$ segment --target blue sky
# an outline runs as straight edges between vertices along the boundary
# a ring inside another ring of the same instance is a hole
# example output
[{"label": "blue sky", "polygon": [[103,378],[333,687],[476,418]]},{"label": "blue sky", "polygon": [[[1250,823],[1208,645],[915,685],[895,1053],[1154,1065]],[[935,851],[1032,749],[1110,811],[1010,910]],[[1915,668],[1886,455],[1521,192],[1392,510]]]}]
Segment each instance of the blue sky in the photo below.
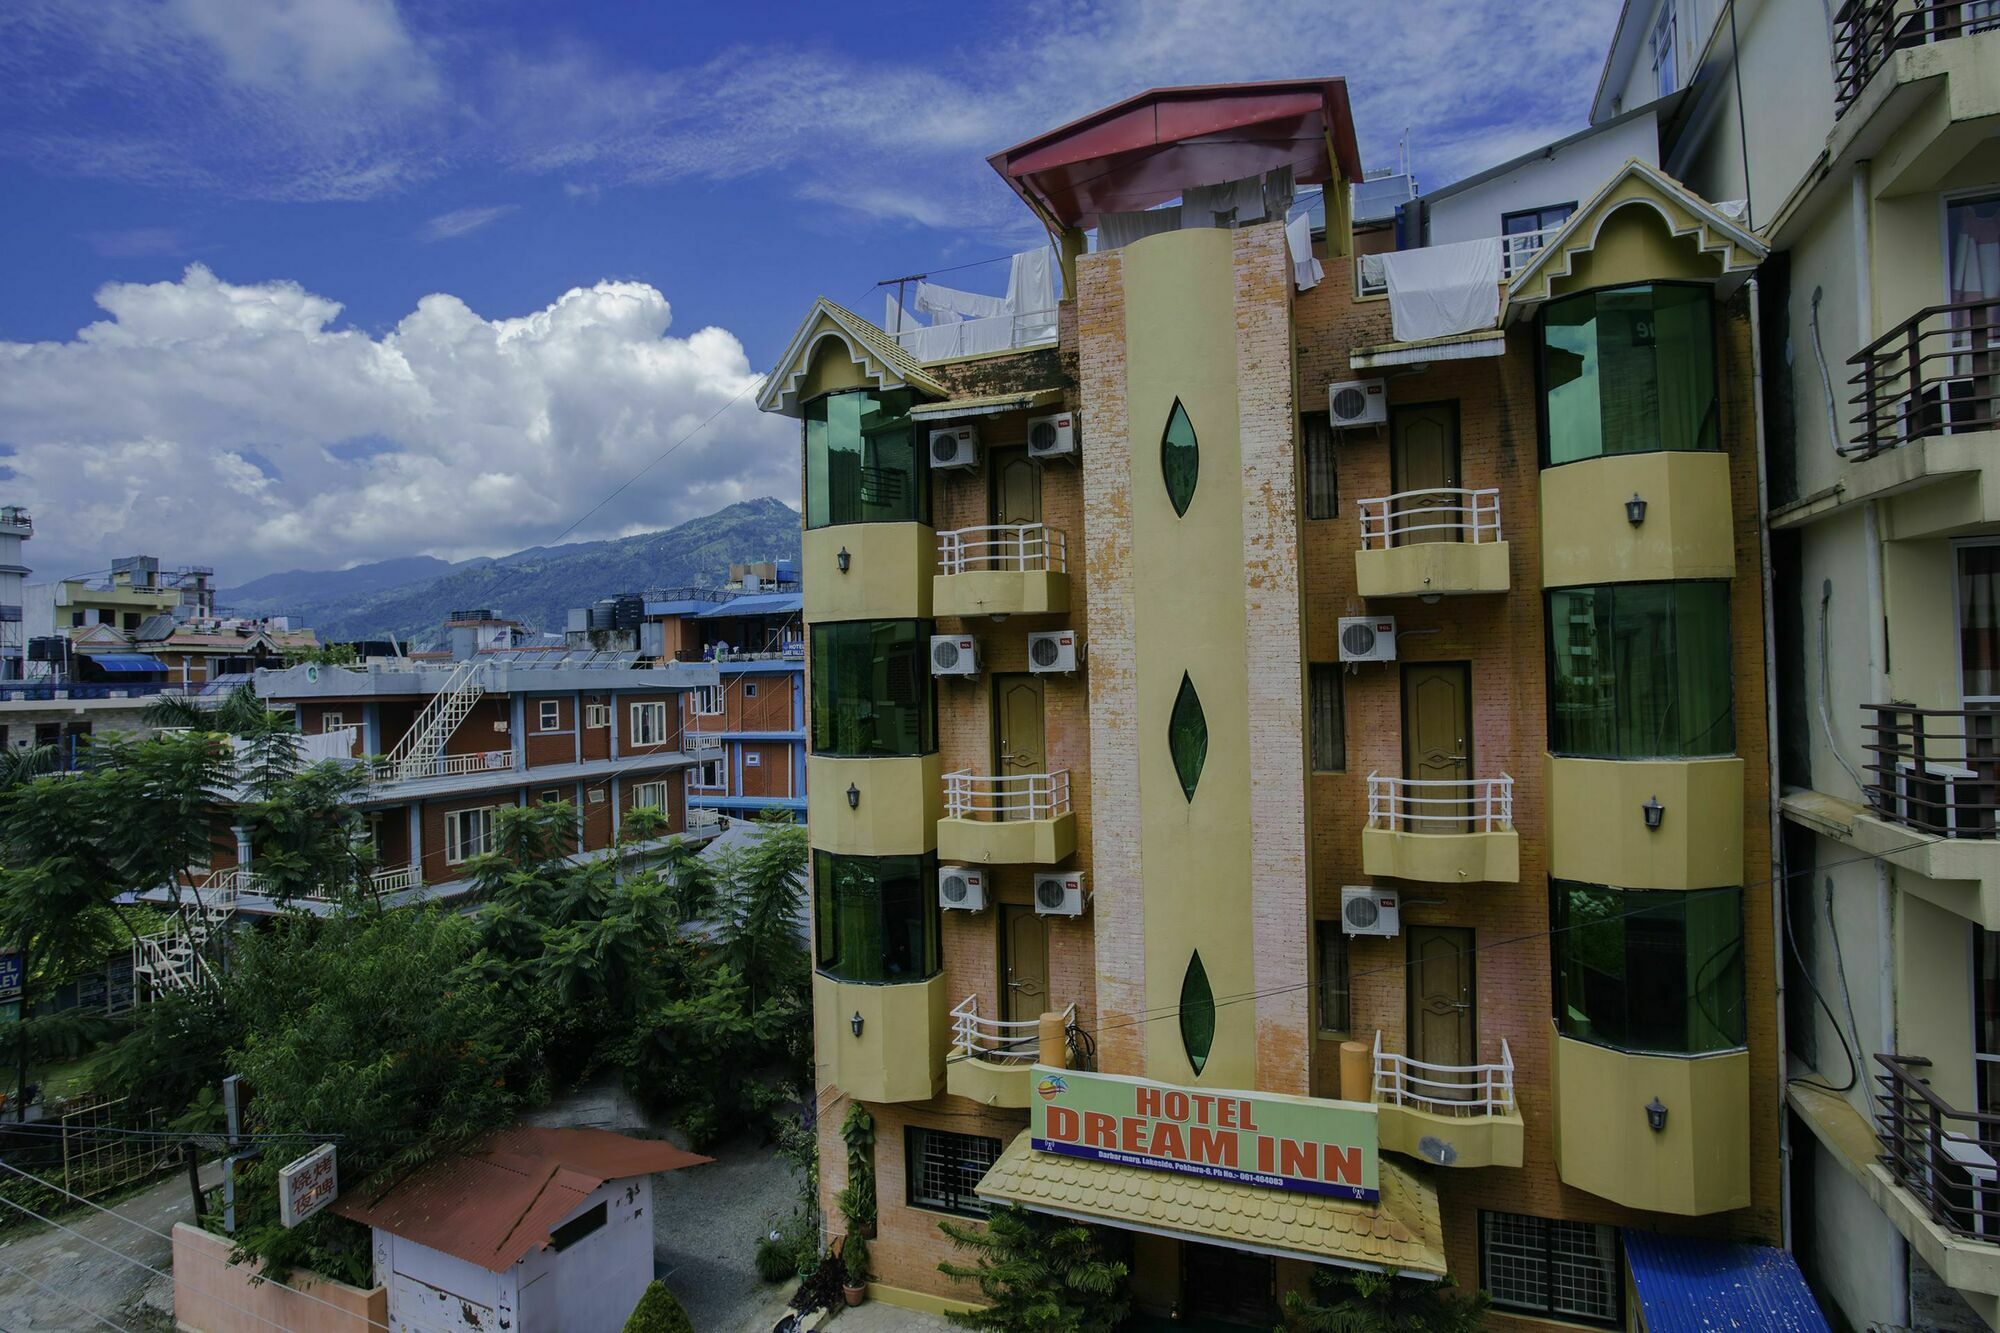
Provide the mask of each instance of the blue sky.
[{"label": "blue sky", "polygon": [[[38,507],[37,568],[88,567],[128,548],[222,565],[224,579],[429,551],[452,559],[546,541],[693,424],[721,409],[716,425],[576,534],[593,537],[663,525],[753,494],[796,500],[795,435],[736,396],[778,354],[809,299],[823,293],[876,315],[875,279],[1003,255],[1038,240],[1030,219],[983,162],[986,154],[1088,109],[1158,84],[1339,73],[1348,77],[1366,162],[1389,163],[1407,126],[1419,177],[1433,187],[1581,127],[1616,13],[1615,0],[1574,0],[1530,42],[1496,40],[1518,22],[1510,0],[1245,4],[1223,0],[995,5],[695,5],[449,0],[9,0],[0,19],[0,235],[15,262],[0,268],[0,497]],[[995,264],[950,279],[997,292],[1006,270]]]}]

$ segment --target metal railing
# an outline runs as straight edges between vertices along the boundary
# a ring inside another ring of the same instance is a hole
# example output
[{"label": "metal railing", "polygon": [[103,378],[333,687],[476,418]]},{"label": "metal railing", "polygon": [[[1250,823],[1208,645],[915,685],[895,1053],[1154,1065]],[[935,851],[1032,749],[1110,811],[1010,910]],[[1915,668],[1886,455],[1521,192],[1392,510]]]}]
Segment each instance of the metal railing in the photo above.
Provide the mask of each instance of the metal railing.
[{"label": "metal railing", "polygon": [[1948,1104],[1931,1086],[1925,1074],[1933,1062],[1923,1057],[1877,1054],[1875,1058],[1884,1071],[1876,1074],[1876,1130],[1881,1149],[1880,1161],[1896,1184],[1915,1198],[1935,1224],[1961,1237],[1991,1243],[2000,1239],[2000,1166],[1994,1153],[2000,1152],[2000,1115],[1960,1110]]},{"label": "metal railing", "polygon": [[1373,1098],[1378,1103],[1406,1106],[1438,1114],[1468,1117],[1511,1114],[1515,1111],[1514,1068],[1509,1044],[1502,1038],[1499,1062],[1458,1066],[1418,1061],[1406,1055],[1383,1051],[1381,1032],[1377,1030],[1373,1052]]},{"label": "metal railing", "polygon": [[1836,113],[1843,115],[1897,50],[1935,43],[2000,27],[2000,4],[1992,0],[1850,0],[1835,14],[1833,39]]},{"label": "metal railing", "polygon": [[976,526],[938,533],[941,573],[949,575],[973,572],[1066,572],[1066,534],[1038,523]]},{"label": "metal railing", "polygon": [[1488,833],[1512,830],[1513,779],[1509,775],[1461,780],[1415,780],[1371,774],[1367,778],[1369,826],[1399,832],[1432,833]]},{"label": "metal railing", "polygon": [[[1530,232],[1506,234],[1499,237],[1500,244],[1501,282],[1510,282],[1566,224],[1567,220]],[[1355,290],[1357,296],[1368,297],[1385,295],[1387,291],[1386,268],[1381,254],[1357,255],[1355,262]]]},{"label": "metal railing", "polygon": [[29,701],[96,700],[128,698],[149,698],[162,695],[190,693],[189,687],[180,682],[145,682],[122,684],[83,682],[10,681],[0,685],[0,700]]},{"label": "metal railing", "polygon": [[2000,704],[1974,704],[1958,710],[1918,708],[1900,704],[1864,704],[1867,763],[1867,798],[1884,819],[1945,838],[1993,838],[2000,832]]},{"label": "metal railing", "polygon": [[512,770],[515,764],[512,750],[495,750],[461,755],[440,755],[433,758],[417,758],[400,761],[379,760],[368,769],[371,780],[379,784],[384,784],[474,773]]},{"label": "metal railing", "polygon": [[[1002,1020],[979,1015],[978,995],[969,995],[951,1010],[954,1051],[960,1057],[1007,1063],[1030,1064],[1040,1060],[1040,1020]],[[1076,1007],[1073,1002],[1063,1012],[1065,1030],[1075,1021]]]},{"label": "metal railing", "polygon": [[946,817],[977,820],[996,821],[1058,818],[1071,812],[1070,772],[1066,769],[1048,773],[997,776],[976,774],[967,769],[944,775]]},{"label": "metal railing", "polygon": [[1849,379],[1857,437],[1848,452],[1867,458],[1914,439],[1992,429],[2000,423],[2000,301],[1978,300],[1932,306],[1914,313],[1848,360],[1857,370]]},{"label": "metal railing", "polygon": [[1358,499],[1363,551],[1434,541],[1479,543],[1502,541],[1498,488],[1439,488],[1401,492],[1384,497]]}]

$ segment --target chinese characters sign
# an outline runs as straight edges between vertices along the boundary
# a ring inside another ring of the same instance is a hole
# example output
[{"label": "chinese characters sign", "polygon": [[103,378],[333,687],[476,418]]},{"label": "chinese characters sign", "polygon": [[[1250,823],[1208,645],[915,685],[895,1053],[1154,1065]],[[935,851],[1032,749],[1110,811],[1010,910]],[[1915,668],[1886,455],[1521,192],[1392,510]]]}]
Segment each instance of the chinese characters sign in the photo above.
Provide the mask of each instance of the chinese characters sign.
[{"label": "chinese characters sign", "polygon": [[334,1200],[338,1189],[335,1145],[327,1143],[280,1169],[279,1177],[281,1223],[288,1228],[297,1225]]}]

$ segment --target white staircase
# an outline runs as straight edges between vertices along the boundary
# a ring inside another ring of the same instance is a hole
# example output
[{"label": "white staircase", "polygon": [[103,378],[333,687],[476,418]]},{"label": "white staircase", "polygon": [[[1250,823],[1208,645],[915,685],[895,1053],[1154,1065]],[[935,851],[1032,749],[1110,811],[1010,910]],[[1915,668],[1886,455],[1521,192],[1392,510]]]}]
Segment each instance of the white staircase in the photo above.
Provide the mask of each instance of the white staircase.
[{"label": "white staircase", "polygon": [[480,663],[470,660],[460,663],[413,722],[410,728],[377,769],[378,780],[399,781],[435,775],[447,741],[485,693]]},{"label": "white staircase", "polygon": [[139,937],[133,941],[132,969],[135,990],[149,998],[165,991],[214,984],[215,978],[207,957],[208,942],[224,929],[236,909],[237,897],[248,874],[240,868],[233,867],[216,871],[190,890],[191,900],[183,903],[164,929],[152,935]]}]

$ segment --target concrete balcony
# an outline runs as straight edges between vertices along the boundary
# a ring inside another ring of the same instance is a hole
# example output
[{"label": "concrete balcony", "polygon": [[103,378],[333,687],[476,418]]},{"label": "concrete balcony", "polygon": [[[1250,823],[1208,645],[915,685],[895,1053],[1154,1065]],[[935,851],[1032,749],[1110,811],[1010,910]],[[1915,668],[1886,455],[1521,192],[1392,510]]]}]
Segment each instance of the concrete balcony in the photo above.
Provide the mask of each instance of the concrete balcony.
[{"label": "concrete balcony", "polygon": [[1524,1125],[1514,1093],[1514,1067],[1510,1048],[1503,1038],[1498,1063],[1451,1067],[1418,1061],[1408,1056],[1384,1051],[1379,1030],[1373,1048],[1372,1101],[1376,1104],[1380,1147],[1447,1167],[1468,1168],[1495,1166],[1519,1167],[1523,1164]]},{"label": "concrete balcony", "polygon": [[[1733,757],[1680,760],[1606,760],[1548,756],[1546,770],[1550,874],[1557,878],[1636,889],[1688,889],[1742,885],[1744,875],[1744,760]],[[1657,801],[1657,824],[1649,820],[1648,806]]]},{"label": "concrete balcony", "polygon": [[1365,597],[1423,597],[1506,592],[1510,586],[1509,547],[1502,537],[1498,488],[1420,490],[1360,500],[1361,547],[1355,554],[1358,593]]},{"label": "concrete balcony", "polygon": [[936,535],[928,525],[913,523],[858,523],[810,529],[803,536],[800,568],[806,574],[803,607],[805,622],[930,618]]},{"label": "concrete balcony", "polygon": [[1009,1021],[980,1014],[978,995],[969,995],[951,1010],[952,1047],[947,1066],[946,1091],[995,1108],[1026,1109],[1034,1096],[1033,1067],[1038,1063],[1065,1065],[1066,1030],[1076,1017],[1074,1003],[1059,1013],[1048,1013],[1031,1020]]},{"label": "concrete balcony", "polygon": [[[1750,1205],[1749,1054],[1742,1050],[1699,1056],[1637,1054],[1569,1038],[1552,1031],[1551,1093],[1554,1110],[1554,1145],[1558,1172],[1563,1182],[1630,1208],[1698,1217]],[[1647,1108],[1657,1103],[1665,1108],[1661,1128],[1653,1129]]]},{"label": "concrete balcony", "polygon": [[1556,588],[1626,582],[1733,578],[1735,571],[1735,539],[1730,480],[1730,457],[1723,452],[1664,452],[1600,456],[1544,469],[1541,475],[1543,588]]},{"label": "concrete balcony", "polygon": [[824,1083],[832,1083],[856,1101],[886,1103],[928,1100],[944,1090],[947,1047],[950,1037],[944,977],[902,984],[852,984],[816,972],[813,982],[814,1046]]},{"label": "concrete balcony", "polygon": [[1065,534],[1041,524],[1014,524],[963,528],[938,534],[938,571],[932,583],[932,614],[939,617],[974,617],[1065,613],[1070,607]]},{"label": "concrete balcony", "polygon": [[966,770],[944,776],[944,816],[937,822],[937,850],[942,861],[978,864],[1019,864],[1055,866],[1076,850],[1075,816],[1071,808],[1069,771],[999,776],[978,775]]},{"label": "concrete balcony", "polygon": [[1931,1085],[1932,1061],[1923,1057],[1877,1054],[1876,1157],[1857,1164],[1869,1194],[1927,1264],[1953,1288],[1990,1297],[2000,1292],[2000,1165],[1989,1146],[2000,1127],[2000,1116],[1959,1109],[1945,1100]]},{"label": "concrete balcony", "polygon": [[902,757],[850,758],[812,755],[807,760],[807,815],[814,849],[861,856],[915,855],[934,850],[941,807],[939,798],[941,762],[937,754]]},{"label": "concrete balcony", "polygon": [[1368,775],[1369,818],[1362,832],[1363,870],[1372,876],[1433,883],[1517,882],[1519,877],[1519,837],[1513,826],[1513,779],[1508,775],[1462,781],[1412,780]]}]

